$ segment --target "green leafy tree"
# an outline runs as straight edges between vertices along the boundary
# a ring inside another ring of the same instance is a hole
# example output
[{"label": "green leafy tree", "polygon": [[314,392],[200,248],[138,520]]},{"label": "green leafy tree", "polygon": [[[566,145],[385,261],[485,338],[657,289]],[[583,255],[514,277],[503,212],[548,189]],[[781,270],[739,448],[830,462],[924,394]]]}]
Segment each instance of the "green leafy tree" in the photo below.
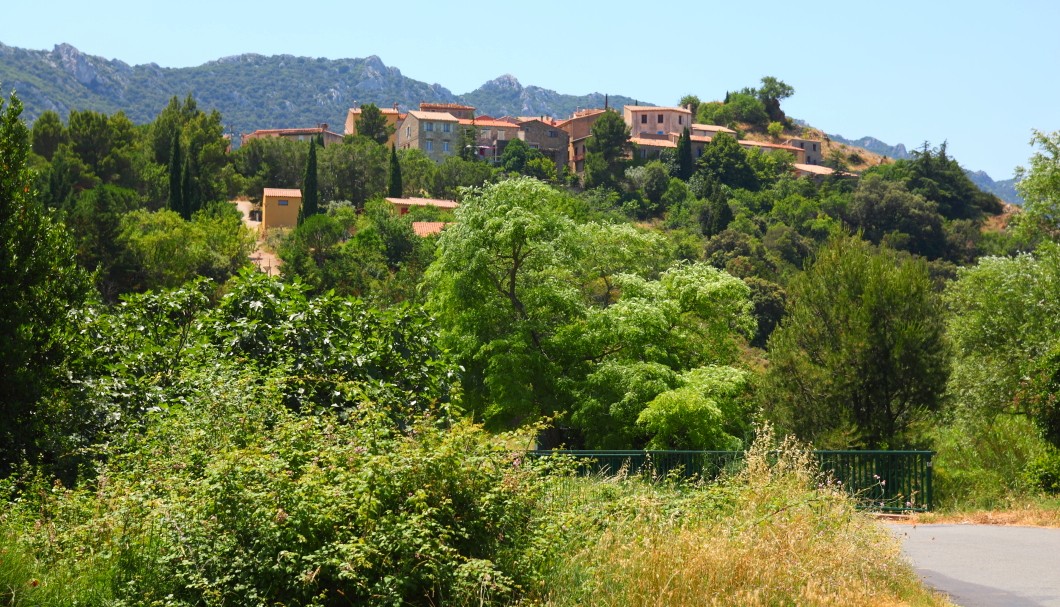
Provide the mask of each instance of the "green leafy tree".
[{"label": "green leafy tree", "polygon": [[358,137],[345,139],[342,144],[326,146],[319,154],[319,184],[320,198],[326,202],[348,200],[360,208],[370,199],[383,196],[387,192],[389,165],[388,154],[385,146],[367,138]]},{"label": "green leafy tree", "polygon": [[466,161],[457,156],[449,156],[436,166],[433,183],[430,189],[433,195],[445,199],[459,199],[461,188],[470,187],[480,187],[495,180],[497,176],[495,170],[486,163],[477,161]]},{"label": "green leafy tree", "polygon": [[1039,148],[1031,158],[1029,168],[1019,167],[1016,173],[1017,187],[1025,202],[1021,213],[1017,217],[1017,227],[1023,234],[1031,238],[1048,238],[1054,241],[1060,241],[1060,131],[1049,133],[1035,131],[1030,144]]},{"label": "green leafy tree", "polygon": [[937,212],[937,206],[918,195],[908,191],[902,182],[885,181],[878,175],[871,174],[863,177],[859,182],[847,212],[847,219],[855,229],[862,231],[864,238],[876,244],[882,244],[898,250],[905,250],[934,259],[944,256],[947,250],[946,236],[941,215]]},{"label": "green leafy tree", "polygon": [[734,137],[726,133],[718,133],[704,148],[702,155],[697,162],[697,172],[701,172],[707,177],[731,188],[741,188],[751,190],[757,190],[760,185],[759,178],[750,162],[746,151],[742,148]]},{"label": "green leafy tree", "polygon": [[701,102],[698,96],[690,94],[682,96],[678,103],[679,107],[686,108],[690,110],[693,116],[697,116],[698,108]]},{"label": "green leafy tree", "polygon": [[438,166],[426,153],[418,149],[398,150],[398,158],[401,169],[403,192],[415,197],[427,197],[434,194],[433,190]]},{"label": "green leafy tree", "polygon": [[786,123],[787,119],[780,106],[781,101],[794,95],[795,91],[793,87],[771,76],[766,76],[761,79],[761,85],[757,92],[758,99],[763,105],[768,116],[769,120],[775,121],[782,124]]},{"label": "green leafy tree", "polygon": [[84,302],[90,286],[87,275],[76,265],[73,247],[62,224],[54,220],[34,195],[27,159],[30,149],[30,133],[21,120],[22,102],[12,94],[6,108],[0,100],[0,304],[5,312],[0,316],[0,476],[5,476],[21,461],[36,461],[42,457],[53,463],[58,455],[45,439],[49,435],[62,432],[63,428],[51,425],[62,423],[45,404],[45,399],[63,385],[66,363],[75,353],[68,350],[70,340],[65,336],[70,327],[70,311]]},{"label": "green leafy tree", "polygon": [[387,122],[386,118],[380,109],[374,103],[370,103],[361,106],[360,116],[356,121],[357,134],[368,138],[381,145],[385,145],[390,137],[394,132],[395,127]]},{"label": "green leafy tree", "polygon": [[731,450],[740,450],[746,446],[745,439],[750,432],[748,398],[751,387],[751,373],[731,367],[707,366],[688,371],[678,376],[677,387],[658,394],[638,415],[637,422],[651,437],[647,445],[648,449]]},{"label": "green leafy tree", "polygon": [[669,261],[665,240],[631,227],[576,223],[568,213],[575,207],[567,196],[535,180],[513,179],[488,186],[466,198],[457,212],[457,220],[439,239],[439,255],[428,271],[429,305],[439,316],[445,342],[464,368],[462,406],[494,426],[506,426],[560,411],[568,412],[590,446],[624,448],[646,444],[648,432],[637,426],[638,415],[655,395],[677,386],[678,373],[708,364],[731,364],[738,353],[738,336],[752,331],[747,287],[740,281],[703,264],[676,264],[664,269]]},{"label": "green leafy tree", "polygon": [[766,399],[770,414],[784,427],[822,447],[844,447],[893,448],[916,443],[915,426],[925,413],[939,407],[948,375],[948,358],[944,340],[944,316],[925,261],[903,257],[885,249],[876,249],[857,237],[838,238],[821,251],[812,267],[794,279],[789,287],[790,303],[786,317],[769,339],[770,367],[767,377]]},{"label": "green leafy tree", "polygon": [[957,280],[946,289],[945,297],[950,311],[948,329],[954,345],[955,359],[949,390],[961,408],[975,416],[990,417],[998,413],[1031,413],[1048,410],[1049,399],[1042,396],[1052,394],[1052,403],[1055,408],[1055,393],[1050,390],[1055,381],[1056,352],[1060,341],[1060,247],[1048,242],[1032,254],[1026,253],[1010,257],[984,257],[975,266],[960,269]]},{"label": "green leafy tree", "polygon": [[624,172],[627,156],[631,150],[630,129],[619,113],[613,110],[607,110],[599,116],[590,129],[590,136],[586,144],[587,155],[585,184],[587,188],[600,187],[616,188],[620,177]]},{"label": "green leafy tree", "polygon": [[403,186],[402,181],[401,166],[397,156],[396,145],[392,145],[389,168],[388,181],[388,196],[399,198],[403,196]]},{"label": "green leafy tree", "polygon": [[317,159],[316,147],[318,147],[315,142],[310,142],[302,183],[302,203],[299,213],[299,223],[319,212],[319,201]]},{"label": "green leafy tree", "polygon": [[517,173],[524,173],[527,162],[533,157],[533,151],[522,139],[513,139],[507,143],[501,157],[501,165],[505,171]]}]

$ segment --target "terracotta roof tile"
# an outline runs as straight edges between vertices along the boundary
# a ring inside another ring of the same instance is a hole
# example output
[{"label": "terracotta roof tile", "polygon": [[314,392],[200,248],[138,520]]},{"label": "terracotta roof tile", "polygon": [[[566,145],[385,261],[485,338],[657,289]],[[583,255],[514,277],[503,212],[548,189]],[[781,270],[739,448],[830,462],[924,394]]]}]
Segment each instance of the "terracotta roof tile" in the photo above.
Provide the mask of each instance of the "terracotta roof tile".
[{"label": "terracotta roof tile", "polygon": [[630,141],[635,144],[646,147],[653,147],[676,148],[678,144],[668,139],[656,139],[636,137],[631,137]]},{"label": "terracotta roof tile", "polygon": [[422,111],[410,110],[408,114],[420,120],[444,121],[453,122],[459,121],[458,119],[451,114],[446,112],[440,112]]},{"label": "terracotta roof tile", "polygon": [[418,198],[393,198],[389,197],[385,200],[396,206],[431,206],[446,209],[456,209],[459,205],[457,202],[449,200]]},{"label": "terracotta roof tile", "polygon": [[412,222],[412,228],[417,236],[424,237],[440,233],[446,227],[453,222]]},{"label": "terracotta roof tile", "polygon": [[301,198],[302,194],[300,190],[296,189],[276,188],[263,188],[263,196],[294,198]]}]

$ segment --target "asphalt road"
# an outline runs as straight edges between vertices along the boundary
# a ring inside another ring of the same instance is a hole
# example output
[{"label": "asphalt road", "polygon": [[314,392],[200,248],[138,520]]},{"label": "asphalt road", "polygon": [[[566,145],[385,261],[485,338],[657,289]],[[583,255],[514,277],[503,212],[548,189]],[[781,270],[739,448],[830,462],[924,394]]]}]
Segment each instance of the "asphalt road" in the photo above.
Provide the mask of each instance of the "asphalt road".
[{"label": "asphalt road", "polygon": [[962,607],[1022,607],[1041,606],[1060,607],[1060,529],[979,525],[900,525],[890,524],[889,528],[903,540],[903,551],[928,585],[949,595],[954,602]]}]

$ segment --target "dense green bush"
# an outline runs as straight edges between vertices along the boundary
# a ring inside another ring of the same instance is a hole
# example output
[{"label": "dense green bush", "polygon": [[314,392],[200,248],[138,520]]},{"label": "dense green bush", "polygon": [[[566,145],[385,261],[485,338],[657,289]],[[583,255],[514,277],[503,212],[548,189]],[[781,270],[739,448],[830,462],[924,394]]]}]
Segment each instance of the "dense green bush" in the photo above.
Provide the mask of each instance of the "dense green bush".
[{"label": "dense green bush", "polygon": [[299,416],[284,406],[287,379],[276,373],[261,376],[233,359],[185,374],[187,403],[156,416],[143,432],[128,435],[92,485],[71,491],[34,480],[0,511],[0,536],[12,560],[0,559],[0,588],[0,603],[33,604],[31,593],[23,603],[12,592],[39,592],[41,599],[60,605],[80,596],[90,604],[239,605],[395,605],[477,604],[480,597],[508,603],[530,570],[516,564],[537,496],[536,473],[474,426],[460,423],[443,429],[435,417],[418,418],[401,428],[382,411],[366,403],[339,421],[334,415]]}]

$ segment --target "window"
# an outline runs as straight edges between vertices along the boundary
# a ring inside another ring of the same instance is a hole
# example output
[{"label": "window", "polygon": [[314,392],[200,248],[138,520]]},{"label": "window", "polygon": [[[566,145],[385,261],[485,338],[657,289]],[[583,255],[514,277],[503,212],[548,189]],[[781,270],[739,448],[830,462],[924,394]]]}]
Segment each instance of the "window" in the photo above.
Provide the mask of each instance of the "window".
[{"label": "window", "polygon": [[679,125],[683,125],[683,116],[678,115],[678,123]]},{"label": "window", "polygon": [[428,139],[425,144],[425,149],[428,153],[429,152],[433,151],[433,141]]},{"label": "window", "polygon": [[444,123],[443,126],[443,132],[447,133],[451,132],[451,124],[449,123]]},{"label": "window", "polygon": [[288,206],[289,202],[288,200],[279,200],[277,204],[279,205],[277,206]]},{"label": "window", "polygon": [[428,132],[432,132],[434,129],[434,124],[431,122],[426,122],[424,128],[424,130]]},{"label": "window", "polygon": [[443,141],[443,149],[442,151],[447,153],[450,152],[450,142],[448,141]]},{"label": "window", "polygon": [[411,138],[411,126],[406,126],[406,139]]},{"label": "window", "polygon": [[645,149],[641,149],[640,152],[640,156],[642,159],[646,159],[647,157],[647,150]]},{"label": "window", "polygon": [[817,152],[817,144],[815,143],[813,143],[812,146],[813,151]]},{"label": "window", "polygon": [[664,121],[664,115],[662,114],[658,114],[657,117],[657,122],[658,124],[662,124]]},{"label": "window", "polygon": [[647,124],[647,116],[646,114],[642,114],[641,117],[641,123],[643,124]]},{"label": "window", "polygon": [[558,136],[556,130],[549,130],[547,136],[550,138],[555,138]]}]

